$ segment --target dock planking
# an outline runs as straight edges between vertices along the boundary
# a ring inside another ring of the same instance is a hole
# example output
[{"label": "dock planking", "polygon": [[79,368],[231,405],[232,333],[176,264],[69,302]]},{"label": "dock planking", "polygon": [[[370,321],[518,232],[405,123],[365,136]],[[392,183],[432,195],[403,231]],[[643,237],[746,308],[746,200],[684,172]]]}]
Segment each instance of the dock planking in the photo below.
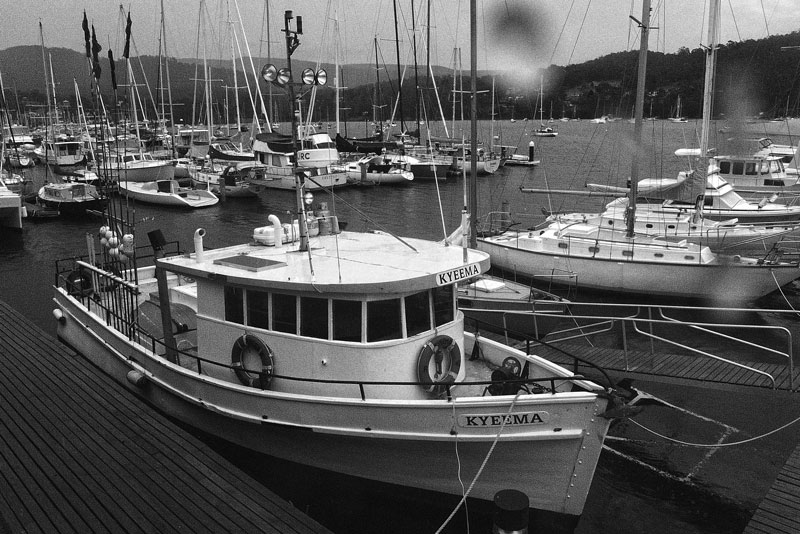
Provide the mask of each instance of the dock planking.
[{"label": "dock planking", "polygon": [[800,446],[798,446],[790,456],[782,469],[778,474],[774,483],[756,510],[744,531],[744,534],[776,534],[781,533],[792,534],[800,532]]},{"label": "dock planking", "polygon": [[36,327],[0,300],[0,486],[0,530],[15,532],[226,532],[325,533],[329,531],[286,502],[113,381],[93,365]]},{"label": "dock planking", "polygon": [[[764,388],[772,388],[772,382],[765,376],[747,369],[711,358],[700,356],[692,356],[632,350],[611,349],[606,347],[588,347],[584,345],[559,344],[558,347],[587,361],[593,363],[618,376],[655,380],[679,382],[702,382],[704,386],[724,388],[742,386]],[[800,387],[800,370],[794,369],[794,380],[790,382],[790,369],[788,365],[760,363],[743,363],[749,367],[768,373],[775,379],[775,389],[787,391],[797,391]],[[536,346],[532,348],[533,353],[574,370],[573,359],[554,348],[546,346]],[[593,367],[579,362],[577,372],[593,377]]]}]

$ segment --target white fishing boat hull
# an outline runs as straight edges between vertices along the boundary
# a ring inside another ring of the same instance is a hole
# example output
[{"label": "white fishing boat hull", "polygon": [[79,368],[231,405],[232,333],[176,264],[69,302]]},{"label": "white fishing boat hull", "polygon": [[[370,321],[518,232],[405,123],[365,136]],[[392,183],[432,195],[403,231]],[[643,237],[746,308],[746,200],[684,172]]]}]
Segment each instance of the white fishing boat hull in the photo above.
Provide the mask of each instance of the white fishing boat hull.
[{"label": "white fishing boat hull", "polygon": [[611,292],[702,300],[728,303],[753,301],[800,277],[800,269],[796,264],[782,263],[766,266],[753,259],[729,256],[729,261],[716,261],[709,248],[687,247],[686,243],[673,243],[671,247],[659,246],[650,249],[642,243],[643,239],[633,246],[595,239],[565,239],[558,241],[543,241],[537,232],[519,232],[509,231],[502,234],[478,239],[478,248],[490,254],[494,266],[506,271],[564,286]]},{"label": "white fishing boat hull", "polygon": [[[508,412],[508,398],[498,397],[496,404],[479,397],[458,397],[458,387],[454,388],[455,401],[401,401],[307,396],[300,398],[267,390],[263,391],[203,376],[158,357],[106,326],[104,321],[62,290],[54,292],[59,337],[128,389],[167,414],[208,433],[253,450],[287,460],[353,476],[452,495],[463,495],[458,473],[467,485],[481,472],[470,497],[492,502],[495,492],[512,488],[526,492],[532,508],[576,516],[582,511],[609,422],[599,415],[605,411],[607,400],[587,392],[568,393],[557,399],[549,395],[523,396],[516,403],[501,433],[516,435],[493,446]],[[541,425],[516,424],[535,413],[549,421]],[[500,350],[498,344],[481,339],[482,351]],[[146,386],[135,386],[133,376],[146,376]],[[534,461],[535,469],[520,469],[520,462]]]},{"label": "white fishing boat hull", "polygon": [[[494,174],[500,168],[500,161],[498,157],[494,159],[478,160],[476,163],[476,171],[478,175],[483,175]],[[458,169],[467,173],[471,173],[471,161],[468,159],[458,159]]]},{"label": "white fishing boat hull", "polygon": [[[219,199],[210,191],[199,189],[181,188],[175,180],[162,180],[158,182],[132,182],[128,183],[122,182],[118,184],[120,193],[132,199],[146,203],[177,207],[192,208],[210,207],[218,203]],[[162,184],[168,182],[169,188]]]},{"label": "white fishing boat hull", "polygon": [[[289,167],[267,165],[253,178],[247,180],[250,184],[259,188],[290,190],[295,190],[296,184],[293,168]],[[329,170],[324,168],[311,168],[305,169],[304,189],[308,191],[322,190],[347,185],[348,181],[346,172]]]},{"label": "white fishing boat hull", "polygon": [[349,163],[342,168],[346,173],[348,182],[355,184],[362,185],[399,184],[408,183],[414,180],[414,174],[410,171],[406,170],[398,164],[393,164],[390,159],[385,160],[379,156],[362,158],[358,161]]}]

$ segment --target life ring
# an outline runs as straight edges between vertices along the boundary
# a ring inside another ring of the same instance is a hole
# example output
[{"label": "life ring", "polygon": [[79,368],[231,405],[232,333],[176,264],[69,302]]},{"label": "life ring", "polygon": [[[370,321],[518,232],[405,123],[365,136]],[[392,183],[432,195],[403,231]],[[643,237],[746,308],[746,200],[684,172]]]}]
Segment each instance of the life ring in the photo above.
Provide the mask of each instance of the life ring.
[{"label": "life ring", "polygon": [[91,274],[82,269],[78,269],[71,272],[66,279],[66,288],[69,295],[76,297],[87,297],[93,294],[94,289]]},{"label": "life ring", "polygon": [[[237,377],[242,384],[251,387],[264,389],[270,384],[274,366],[274,355],[271,349],[257,337],[252,335],[243,335],[234,342],[231,354],[232,367]],[[260,361],[260,369],[254,369],[253,361]]]},{"label": "life ring", "polygon": [[417,375],[419,381],[426,392],[439,394],[444,391],[446,385],[454,383],[460,370],[461,364],[461,352],[454,339],[444,334],[433,338],[426,343],[420,352],[417,364]]}]

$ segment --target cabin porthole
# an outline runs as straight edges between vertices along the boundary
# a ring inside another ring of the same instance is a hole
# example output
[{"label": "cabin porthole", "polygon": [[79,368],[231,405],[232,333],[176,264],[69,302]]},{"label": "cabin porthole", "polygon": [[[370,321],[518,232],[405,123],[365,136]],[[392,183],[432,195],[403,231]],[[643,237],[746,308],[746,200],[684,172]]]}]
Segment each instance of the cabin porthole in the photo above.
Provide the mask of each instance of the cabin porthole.
[{"label": "cabin porthole", "polygon": [[261,339],[252,335],[243,335],[234,342],[231,354],[231,365],[237,377],[244,386],[265,389],[270,383],[274,367],[274,353]]}]

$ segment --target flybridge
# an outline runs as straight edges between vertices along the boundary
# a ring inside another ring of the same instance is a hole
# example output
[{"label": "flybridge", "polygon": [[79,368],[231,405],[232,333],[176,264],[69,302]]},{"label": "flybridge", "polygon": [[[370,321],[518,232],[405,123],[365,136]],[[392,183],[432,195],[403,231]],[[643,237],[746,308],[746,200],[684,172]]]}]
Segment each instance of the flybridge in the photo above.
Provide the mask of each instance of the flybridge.
[{"label": "flybridge", "polygon": [[481,272],[480,265],[476,263],[467,265],[441,273],[435,274],[437,286],[447,285],[479,275]]}]

